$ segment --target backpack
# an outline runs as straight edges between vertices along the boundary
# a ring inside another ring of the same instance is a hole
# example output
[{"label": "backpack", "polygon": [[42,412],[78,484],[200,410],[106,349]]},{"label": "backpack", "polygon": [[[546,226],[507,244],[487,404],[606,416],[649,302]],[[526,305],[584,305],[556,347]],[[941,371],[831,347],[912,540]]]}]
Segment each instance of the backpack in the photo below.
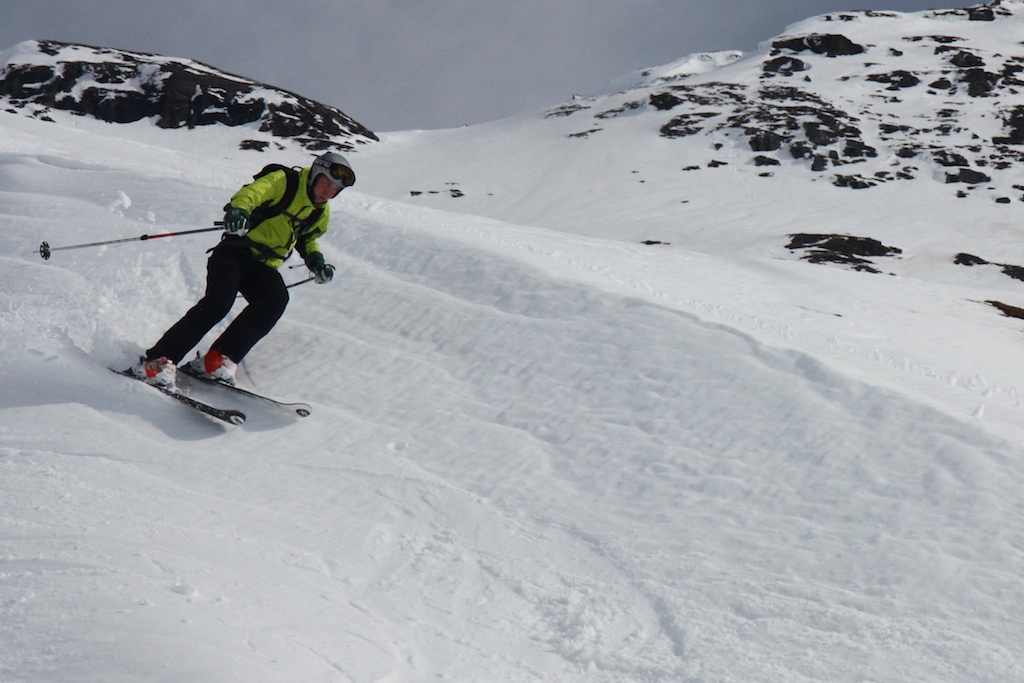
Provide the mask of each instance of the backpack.
[{"label": "backpack", "polygon": [[[255,209],[250,218],[251,223],[253,227],[266,220],[284,212],[294,199],[299,188],[300,169],[283,165],[278,163],[272,163],[265,166],[253,176],[253,181],[277,171],[283,171],[286,176],[286,188],[281,200],[276,203],[266,202]],[[299,227],[299,233],[317,222],[322,214],[324,209],[320,208],[315,210]]]}]

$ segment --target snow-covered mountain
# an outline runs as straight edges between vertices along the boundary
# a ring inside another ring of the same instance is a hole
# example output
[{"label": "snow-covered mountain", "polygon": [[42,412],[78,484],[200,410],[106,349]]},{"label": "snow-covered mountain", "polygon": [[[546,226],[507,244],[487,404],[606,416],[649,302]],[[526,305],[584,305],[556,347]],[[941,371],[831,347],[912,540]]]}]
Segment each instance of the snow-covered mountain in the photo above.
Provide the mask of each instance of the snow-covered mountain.
[{"label": "snow-covered mountain", "polygon": [[921,176],[952,184],[962,193],[979,188],[995,191],[999,201],[1022,198],[1013,173],[1000,174],[1022,160],[1024,109],[1020,103],[1024,62],[1019,39],[1022,3],[1014,1],[958,10],[940,10],[912,15],[881,11],[841,12],[818,17],[791,27],[788,33],[769,42],[761,54],[740,61],[738,53],[696,55],[668,68],[645,70],[636,85],[614,96],[577,100],[549,111],[548,116],[572,116],[577,128],[571,135],[581,137],[600,134],[622,117],[653,110],[661,112],[659,134],[668,138],[697,137],[710,148],[707,164],[715,163],[714,150],[745,145],[751,153],[746,161],[767,169],[793,161],[839,186],[860,189]]},{"label": "snow-covered mountain", "polygon": [[[1015,154],[1012,80],[1024,22],[1023,3],[1001,2],[962,11],[835,13],[797,24],[755,53],[694,55],[622,78],[609,91],[504,121],[447,131],[382,133],[373,145],[348,140],[360,183],[333,202],[334,227],[321,242],[339,274],[331,285],[296,287],[283,321],[244,361],[242,385],[313,404],[313,416],[301,420],[203,388],[196,395],[246,410],[246,425],[227,428],[106,369],[124,367],[202,294],[209,234],[38,254],[42,239],[57,247],[209,226],[230,194],[266,162],[309,163],[305,141],[258,130],[263,124],[162,127],[155,116],[117,125],[37,103],[5,101],[0,114],[0,548],[0,680],[7,682],[546,681],[601,682],[1024,681],[1023,366],[1020,362],[1024,297],[1014,264],[1024,262],[1018,216],[1024,173]],[[963,169],[990,176],[984,183],[964,182]],[[921,81],[881,79],[902,69]]]},{"label": "snow-covered mountain", "polygon": [[[694,55],[620,79],[610,93],[574,99],[545,111],[543,121],[531,116],[496,123],[485,135],[459,129],[435,137],[391,135],[392,146],[407,145],[417,159],[387,173],[371,176],[372,192],[438,208],[452,207],[498,219],[634,241],[678,244],[694,235],[690,219],[708,199],[734,193],[736,178],[752,179],[738,192],[779,201],[779,186],[795,183],[794,195],[809,205],[830,194],[810,189],[823,182],[854,193],[837,201],[857,207],[860,213],[828,212],[820,222],[790,210],[784,227],[761,226],[774,241],[773,254],[783,245],[799,256],[880,272],[901,272],[887,257],[918,252],[936,243],[931,230],[894,231],[890,220],[856,220],[878,201],[878,193],[955,199],[948,212],[970,223],[992,216],[1009,222],[1024,193],[1020,175],[1024,138],[1020,133],[1023,55],[1020,39],[1024,2],[1003,0],[970,8],[910,13],[870,11],[830,13],[798,23],[748,56],[736,51]],[[967,266],[996,264],[1002,272],[1018,279],[1024,270],[1005,254],[988,253],[969,235],[950,248],[949,261]],[[730,252],[754,246],[752,240],[720,236],[688,242],[688,247]],[[771,221],[764,204],[751,203],[747,222]],[[612,182],[615,192],[565,191],[566,185],[600,188]],[[451,157],[443,150],[450,144],[476,153]]]},{"label": "snow-covered mountain", "polygon": [[375,134],[337,109],[277,88],[224,72],[198,62],[110,48],[101,48],[55,41],[31,40],[0,53],[0,96],[8,110],[51,121],[51,110],[66,111],[112,123],[127,123],[147,119],[159,127],[174,129],[213,125],[246,126],[252,133],[240,142],[242,149],[282,151],[281,139],[296,141],[308,150],[349,150],[377,139]]}]

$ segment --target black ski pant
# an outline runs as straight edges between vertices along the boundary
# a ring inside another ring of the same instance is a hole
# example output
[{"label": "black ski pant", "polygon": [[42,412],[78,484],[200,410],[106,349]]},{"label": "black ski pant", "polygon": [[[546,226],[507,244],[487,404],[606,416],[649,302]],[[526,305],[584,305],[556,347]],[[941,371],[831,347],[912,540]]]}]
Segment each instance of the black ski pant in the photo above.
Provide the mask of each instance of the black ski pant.
[{"label": "black ski pant", "polygon": [[237,363],[241,361],[254,345],[271,330],[283,314],[289,300],[288,291],[279,272],[255,259],[246,248],[223,244],[213,250],[207,265],[208,276],[205,296],[165,333],[161,339],[147,352],[147,359],[166,357],[179,364],[211,329],[228,315],[239,292],[249,303],[210,347]]}]

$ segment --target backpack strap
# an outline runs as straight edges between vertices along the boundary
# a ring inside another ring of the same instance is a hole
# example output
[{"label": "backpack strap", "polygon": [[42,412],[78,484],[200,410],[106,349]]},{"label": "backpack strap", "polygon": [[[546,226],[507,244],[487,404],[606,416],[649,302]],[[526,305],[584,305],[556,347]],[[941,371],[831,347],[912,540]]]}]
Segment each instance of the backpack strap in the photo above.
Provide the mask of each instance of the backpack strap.
[{"label": "backpack strap", "polygon": [[[286,177],[286,187],[282,197],[278,202],[267,202],[255,208],[250,217],[251,226],[255,227],[260,223],[284,212],[294,199],[298,191],[300,172],[292,168],[282,166],[271,170],[280,170],[284,172]],[[267,174],[262,172],[255,177],[260,177]]]},{"label": "backpack strap", "polygon": [[[288,256],[282,256],[266,245],[255,241],[247,236],[232,235],[224,234],[219,243],[212,248],[208,249],[206,253],[210,253],[218,249],[225,248],[245,248],[250,256],[258,261],[263,262],[275,259],[287,260]],[[259,254],[252,254],[250,250],[256,250]]]}]

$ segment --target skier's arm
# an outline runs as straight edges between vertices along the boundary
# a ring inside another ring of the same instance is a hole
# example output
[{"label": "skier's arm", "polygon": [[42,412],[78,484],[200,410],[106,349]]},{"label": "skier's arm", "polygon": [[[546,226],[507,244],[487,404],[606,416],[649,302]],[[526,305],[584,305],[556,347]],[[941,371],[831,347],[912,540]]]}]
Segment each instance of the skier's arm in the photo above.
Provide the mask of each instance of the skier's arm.
[{"label": "skier's arm", "polygon": [[239,189],[231,198],[229,206],[247,211],[251,214],[256,208],[266,203],[276,203],[283,198],[287,184],[286,176],[284,171],[275,171],[259,178]]},{"label": "skier's arm", "polygon": [[306,237],[297,243],[296,248],[305,263],[319,284],[323,284],[332,280],[335,270],[334,265],[327,264],[318,243],[317,238],[326,232],[329,221],[329,212],[325,210],[319,221],[314,225]]}]

